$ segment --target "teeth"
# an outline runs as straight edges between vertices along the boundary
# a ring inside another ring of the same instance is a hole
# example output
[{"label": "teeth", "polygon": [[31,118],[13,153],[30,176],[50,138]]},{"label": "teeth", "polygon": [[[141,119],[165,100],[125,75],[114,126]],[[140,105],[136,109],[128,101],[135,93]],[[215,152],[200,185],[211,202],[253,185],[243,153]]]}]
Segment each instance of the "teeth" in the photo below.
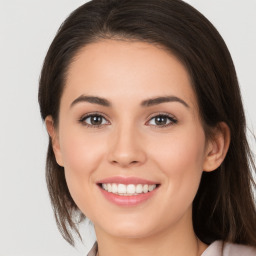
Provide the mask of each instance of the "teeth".
[{"label": "teeth", "polygon": [[117,194],[125,196],[133,195],[137,195],[143,193],[147,193],[152,191],[156,188],[156,184],[152,185],[144,184],[136,184],[138,185],[132,184],[127,185],[123,184],[118,184],[112,183],[114,184],[108,183],[107,184],[103,184],[101,185],[104,190]]},{"label": "teeth", "polygon": [[112,184],[112,193],[117,193],[118,192],[118,188],[117,184]]},{"label": "teeth", "polygon": [[148,192],[148,188],[149,186],[145,184],[143,187],[143,192],[146,193]]},{"label": "teeth", "polygon": [[134,194],[136,190],[135,185],[131,184],[129,184],[126,189],[128,194]]},{"label": "teeth", "polygon": [[[127,191],[126,185],[122,184],[118,184],[117,188],[117,192],[120,194],[126,194],[126,190]],[[108,192],[112,192],[110,191],[108,190]],[[109,185],[111,185],[110,183]]]},{"label": "teeth", "polygon": [[155,186],[153,185],[152,185],[148,186],[148,188],[149,192],[153,191],[155,188]]},{"label": "teeth", "polygon": [[136,187],[136,193],[139,194],[143,192],[143,186],[140,184],[139,183]]}]

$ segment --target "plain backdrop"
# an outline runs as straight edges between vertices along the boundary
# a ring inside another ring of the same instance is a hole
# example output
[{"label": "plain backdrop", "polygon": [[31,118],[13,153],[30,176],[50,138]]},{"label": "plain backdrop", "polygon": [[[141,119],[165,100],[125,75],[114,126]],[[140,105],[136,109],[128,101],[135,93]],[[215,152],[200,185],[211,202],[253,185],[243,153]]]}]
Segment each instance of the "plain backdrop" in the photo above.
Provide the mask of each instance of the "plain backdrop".
[{"label": "plain backdrop", "polygon": [[[47,192],[44,173],[47,144],[47,136],[44,125],[40,118],[37,96],[39,74],[45,54],[59,26],[72,10],[86,2],[81,0],[0,0],[0,116],[0,256],[38,256],[57,256],[86,255],[95,238],[92,229],[85,228],[86,246],[75,249],[66,243],[57,230]],[[241,88],[249,129],[256,130],[256,114],[255,107],[256,81],[255,77],[256,73],[256,0],[191,0],[190,3],[200,11],[215,25],[228,45],[236,67]],[[248,137],[255,153],[256,148],[251,136]]]}]

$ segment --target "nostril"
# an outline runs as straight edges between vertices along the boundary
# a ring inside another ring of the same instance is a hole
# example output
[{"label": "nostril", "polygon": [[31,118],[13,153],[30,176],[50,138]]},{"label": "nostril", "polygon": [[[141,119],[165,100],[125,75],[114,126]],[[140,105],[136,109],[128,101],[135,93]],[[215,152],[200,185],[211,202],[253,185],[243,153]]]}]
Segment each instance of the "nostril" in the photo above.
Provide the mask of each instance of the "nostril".
[{"label": "nostril", "polygon": [[126,161],[128,162],[124,161],[119,161],[121,162],[114,160],[112,162],[113,164],[117,164],[122,166],[126,166],[135,165],[139,163],[139,161],[130,161],[132,162]]}]

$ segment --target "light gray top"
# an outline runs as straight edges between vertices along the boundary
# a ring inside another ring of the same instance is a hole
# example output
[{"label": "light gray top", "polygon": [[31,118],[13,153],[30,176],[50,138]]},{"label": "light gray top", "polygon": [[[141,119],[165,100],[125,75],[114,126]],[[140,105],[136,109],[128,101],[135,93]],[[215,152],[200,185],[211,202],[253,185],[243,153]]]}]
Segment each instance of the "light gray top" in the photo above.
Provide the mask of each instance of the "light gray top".
[{"label": "light gray top", "polygon": [[228,243],[224,243],[221,241],[216,241],[210,245],[203,253],[201,256],[256,256],[256,248],[250,247],[245,245],[241,245]]},{"label": "light gray top", "polygon": [[[209,246],[203,253],[201,256],[256,256],[256,248],[244,245],[233,244],[229,243],[224,243],[221,241],[216,241],[210,245]],[[90,251],[87,256],[96,256],[97,252],[97,244],[96,242]]]}]

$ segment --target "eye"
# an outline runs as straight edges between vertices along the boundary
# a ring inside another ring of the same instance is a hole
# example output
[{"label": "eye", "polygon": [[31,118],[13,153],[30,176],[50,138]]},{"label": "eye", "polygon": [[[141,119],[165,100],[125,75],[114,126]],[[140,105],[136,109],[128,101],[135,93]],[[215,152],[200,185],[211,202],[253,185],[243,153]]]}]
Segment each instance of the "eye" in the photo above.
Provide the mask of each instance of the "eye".
[{"label": "eye", "polygon": [[147,123],[149,125],[151,125],[161,127],[166,127],[177,123],[177,120],[173,117],[167,114],[159,114],[155,116],[150,119]]},{"label": "eye", "polygon": [[95,128],[100,127],[100,126],[109,124],[109,123],[106,118],[99,114],[91,114],[84,116],[78,121],[89,127]]}]

